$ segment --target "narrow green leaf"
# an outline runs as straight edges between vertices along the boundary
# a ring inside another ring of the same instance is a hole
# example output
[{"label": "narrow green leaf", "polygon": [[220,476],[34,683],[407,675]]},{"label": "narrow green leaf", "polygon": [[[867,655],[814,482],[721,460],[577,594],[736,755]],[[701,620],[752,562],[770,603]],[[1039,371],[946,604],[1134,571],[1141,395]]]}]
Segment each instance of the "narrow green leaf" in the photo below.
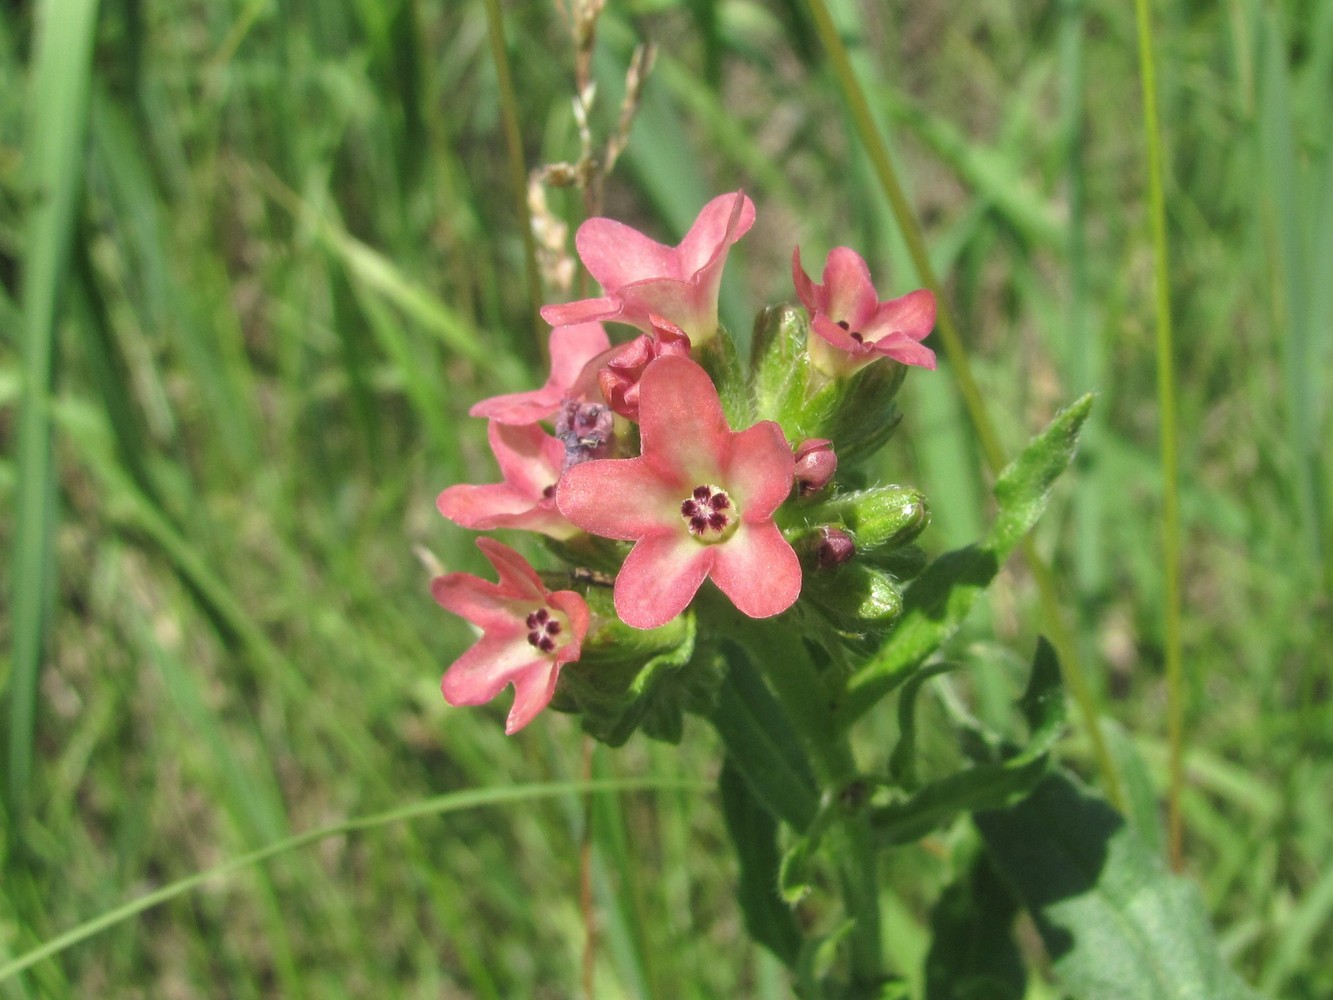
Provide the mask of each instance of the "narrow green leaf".
[{"label": "narrow green leaf", "polygon": [[13,657],[9,683],[9,729],[7,794],[10,822],[17,828],[24,814],[32,764],[37,684],[46,632],[46,608],[53,585],[54,479],[48,394],[52,383],[55,335],[77,200],[82,183],[93,36],[97,18],[98,0],[47,0],[36,7],[36,32],[27,156],[34,188],[42,194],[28,215],[22,292],[24,381],[17,444],[18,492],[11,573]]},{"label": "narrow green leaf", "polygon": [[1064,773],[1049,774],[1028,799],[1007,809],[979,814],[975,820],[997,869],[1034,918],[1063,987],[1081,1000],[1251,1000],[1258,996],[1223,963],[1195,885],[1168,872],[1158,855],[1151,853],[1119,814],[1103,801],[1084,792]]},{"label": "narrow green leaf", "polygon": [[799,831],[808,829],[818,810],[818,794],[810,765],[801,748],[801,744],[781,707],[742,652],[736,651],[729,657],[730,667],[719,691],[718,703],[711,720],[727,749],[729,758],[744,777],[756,799],[776,817],[786,821]]},{"label": "narrow green leaf", "polygon": [[592,781],[499,786],[451,792],[379,813],[340,822],[292,836],[190,876],[148,893],[87,921],[32,950],[0,966],[0,983],[43,960],[53,956],[140,913],[169,901],[213,880],[223,878],[277,856],[333,837],[380,828],[421,818],[488,806],[535,801],[572,795],[643,790],[685,789],[703,792],[708,790],[694,783],[673,779],[616,779]]},{"label": "narrow green leaf", "polygon": [[839,722],[847,726],[909,677],[911,672],[959,628],[975,600],[995,576],[1004,560],[1014,550],[1045,508],[1053,483],[1073,458],[1080,429],[1090,412],[1093,396],[1085,395],[1060,413],[1000,475],[993,490],[998,503],[996,518],[982,542],[945,554],[930,565],[905,593],[905,609],[899,624],[879,653],[853,675],[838,710]]},{"label": "narrow green leaf", "polygon": [[924,683],[932,678],[955,668],[953,664],[941,663],[917,672],[905,684],[898,703],[899,739],[890,756],[888,767],[891,780],[908,791],[914,791],[919,785],[916,774],[915,710],[917,698]]},{"label": "narrow green leaf", "polygon": [[769,809],[761,804],[729,754],[718,777],[726,826],[736,848],[740,870],[737,896],[749,934],[770,950],[788,967],[793,967],[800,951],[801,937],[792,912],[778,893],[779,856],[777,842],[778,823]]},{"label": "narrow green leaf", "polygon": [[[1029,792],[1045,774],[1048,753],[1063,729],[1066,711],[1059,664],[1052,647],[1044,637],[1039,637],[1029,682],[1019,704],[1029,727],[1029,740],[1021,750],[1000,761],[982,763],[929,784],[905,800],[872,811],[871,824],[882,844],[907,844],[952,821],[960,812],[998,808]],[[914,684],[943,671],[939,666],[916,673],[908,684]]]}]

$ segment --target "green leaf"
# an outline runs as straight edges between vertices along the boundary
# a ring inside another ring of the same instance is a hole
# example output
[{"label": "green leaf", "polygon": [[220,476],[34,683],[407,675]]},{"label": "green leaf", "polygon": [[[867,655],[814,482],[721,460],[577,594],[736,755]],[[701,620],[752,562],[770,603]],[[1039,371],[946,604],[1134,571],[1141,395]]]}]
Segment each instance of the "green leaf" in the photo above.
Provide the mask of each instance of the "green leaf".
[{"label": "green leaf", "polygon": [[1082,791],[1066,773],[1052,773],[1023,802],[1005,809],[979,814],[975,819],[994,865],[1032,915],[1064,989],[1083,1000],[1248,1000],[1258,996],[1223,963],[1197,889],[1191,882],[1168,873],[1159,856],[1149,851],[1125,820],[1104,801]]},{"label": "green leaf", "polygon": [[915,765],[916,746],[915,737],[915,712],[916,700],[921,688],[929,679],[956,668],[954,664],[940,663],[916,673],[905,685],[898,704],[899,729],[899,740],[890,756],[889,763],[890,778],[900,787],[911,791],[918,787]]},{"label": "green leaf", "polygon": [[772,813],[759,802],[732,758],[728,756],[718,777],[725,822],[737,851],[740,870],[737,896],[749,935],[772,951],[787,967],[794,967],[801,948],[801,936],[793,915],[778,893],[779,853],[777,843],[778,824]]},{"label": "green leaf", "polygon": [[993,524],[982,542],[945,554],[930,565],[905,593],[905,609],[899,624],[878,654],[852,676],[837,712],[839,722],[846,727],[901,683],[960,627],[977,596],[987,587],[1005,560],[1044,510],[1054,481],[1073,459],[1079,432],[1091,410],[1092,395],[1085,395],[1060,413],[1000,475],[993,490],[999,507]]},{"label": "green leaf", "polygon": [[790,824],[798,831],[807,831],[818,812],[819,797],[813,774],[798,737],[782,708],[744,654],[735,649],[711,719],[727,750],[728,757],[742,775],[757,800],[774,816]]},{"label": "green leaf", "polygon": [[[876,809],[871,814],[871,824],[882,844],[901,844],[911,842],[952,821],[960,812],[999,808],[1028,793],[1042,779],[1047,767],[1047,754],[1059,736],[1065,720],[1065,708],[1058,661],[1048,641],[1039,637],[1029,683],[1019,703],[1031,732],[1026,747],[1003,761],[982,763],[931,783],[905,800]],[[915,683],[942,671],[933,667],[912,677]],[[910,739],[911,727],[904,729],[904,739]]]},{"label": "green leaf", "polygon": [[931,946],[925,962],[926,1000],[1019,1000],[1025,993],[1026,977],[1023,961],[1010,931],[1019,905],[983,853],[943,893],[931,913]]},{"label": "green leaf", "polygon": [[32,81],[29,103],[31,117],[25,152],[33,188],[41,194],[27,214],[22,285],[22,350],[24,377],[16,443],[18,492],[14,524],[14,551],[10,560],[12,663],[8,681],[8,760],[6,788],[11,823],[17,829],[25,813],[33,758],[37,691],[55,572],[53,548],[56,514],[49,397],[54,369],[56,328],[62,301],[77,204],[82,184],[93,44],[98,10],[97,0],[70,0],[62,4],[44,2],[36,6]]}]

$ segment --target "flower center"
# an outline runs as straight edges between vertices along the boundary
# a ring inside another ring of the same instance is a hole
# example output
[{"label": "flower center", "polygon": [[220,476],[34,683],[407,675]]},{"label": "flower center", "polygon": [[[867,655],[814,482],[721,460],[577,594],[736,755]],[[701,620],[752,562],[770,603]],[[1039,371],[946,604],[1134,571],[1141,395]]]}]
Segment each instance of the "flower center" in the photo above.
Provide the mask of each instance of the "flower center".
[{"label": "flower center", "polygon": [[525,622],[529,630],[527,640],[530,645],[544,653],[553,653],[557,647],[556,637],[562,632],[561,622],[549,613],[547,608],[541,607],[527,615]]},{"label": "flower center", "polygon": [[724,541],[734,533],[739,523],[739,514],[727,493],[719,487],[709,484],[701,484],[693,489],[692,494],[680,503],[680,514],[690,533],[701,542],[710,544]]},{"label": "flower center", "polygon": [[845,320],[841,320],[835,324],[848,333],[851,338],[859,344],[864,342],[864,336],[858,331],[851,331],[849,323]]}]

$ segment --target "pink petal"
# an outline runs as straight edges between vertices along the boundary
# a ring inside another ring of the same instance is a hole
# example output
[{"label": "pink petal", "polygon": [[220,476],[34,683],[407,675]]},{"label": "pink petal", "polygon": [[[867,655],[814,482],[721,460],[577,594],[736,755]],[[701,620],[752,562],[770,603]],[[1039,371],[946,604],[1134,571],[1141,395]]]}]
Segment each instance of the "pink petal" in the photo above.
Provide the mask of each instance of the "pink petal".
[{"label": "pink petal", "polygon": [[920,366],[933,371],[937,365],[936,355],[931,349],[903,335],[894,334],[874,344],[876,351],[903,364]]},{"label": "pink petal", "polygon": [[547,592],[534,568],[515,550],[493,539],[477,538],[477,545],[497,572],[499,584],[506,596],[518,600],[529,600],[544,604]]},{"label": "pink petal", "polygon": [[922,289],[880,304],[871,322],[862,327],[861,331],[867,341],[879,341],[883,336],[893,333],[898,333],[917,341],[924,339],[933,329],[936,316],[936,302],[933,293],[928,290]]},{"label": "pink petal", "polygon": [[515,690],[514,701],[506,721],[505,733],[511,735],[524,727],[548,705],[555,691],[559,673],[559,663],[545,663],[545,670],[534,664],[532,668],[514,676],[513,683]]},{"label": "pink petal", "polygon": [[749,231],[755,220],[754,204],[739,190],[733,194],[726,194],[715,197],[702,209],[677,250],[680,271],[678,276],[687,277],[706,268]]},{"label": "pink petal", "polygon": [[679,531],[655,533],[642,538],[627,557],[615,580],[614,603],[618,615],[629,626],[644,629],[655,628],[672,620],[688,606],[711,568],[719,545],[702,545],[689,536],[682,526]]},{"label": "pink petal", "polygon": [[734,494],[744,521],[750,523],[769,518],[790,493],[796,464],[791,448],[778,424],[772,421],[763,421],[731,437],[729,462],[723,473],[723,487]]},{"label": "pink petal", "polygon": [[825,310],[826,300],[822,286],[816,285],[806,273],[801,263],[799,247],[793,250],[792,267],[793,281],[798,298],[811,315]]},{"label": "pink petal", "polygon": [[572,523],[594,534],[624,540],[633,540],[668,527],[683,526],[678,507],[694,484],[664,480],[658,466],[642,457],[634,459],[606,459],[583,462],[566,470],[557,487],[556,502],[561,514]]},{"label": "pink petal", "polygon": [[536,501],[542,498],[547,487],[553,486],[559,478],[564,464],[564,446],[559,440],[548,434],[537,423],[516,426],[492,422],[488,428],[488,439],[501,470],[505,483],[519,493]]},{"label": "pink petal", "polygon": [[623,285],[650,277],[686,278],[689,273],[680,271],[678,254],[675,250],[650,239],[631,227],[614,220],[603,218],[592,218],[581,224],[576,235],[576,246],[579,256],[590,273],[610,295],[615,295]]},{"label": "pink petal", "polygon": [[694,282],[662,277],[654,277],[622,286],[619,291],[622,306],[617,320],[647,331],[651,329],[651,315],[664,317],[680,328],[696,342],[704,341],[716,331],[717,323],[716,309],[717,282],[710,288]]},{"label": "pink petal", "polygon": [[457,484],[442,491],[437,498],[437,508],[443,516],[463,527],[475,530],[488,530],[496,526],[495,519],[525,513],[532,510],[536,503],[532,499],[517,492],[505,483],[484,485]]},{"label": "pink petal", "polygon": [[819,313],[812,317],[811,326],[815,333],[824,341],[841,351],[855,357],[870,353],[872,347],[863,341],[859,341],[851,337],[849,331],[841,329],[827,314]]},{"label": "pink petal", "polygon": [[549,658],[535,650],[527,641],[526,634],[521,632],[512,638],[487,634],[455,661],[445,672],[441,685],[443,696],[448,703],[455,706],[483,704],[493,698],[521,672],[533,668],[551,669],[555,665]]},{"label": "pink petal", "polygon": [[718,484],[728,455],[731,432],[722,409],[716,388],[702,367],[685,357],[660,357],[648,366],[640,383],[640,431],[643,454],[666,476],[670,476],[683,485]]},{"label": "pink petal", "polygon": [[555,658],[557,663],[574,662],[580,657],[582,642],[590,626],[591,616],[589,606],[581,595],[573,591],[559,591],[549,594],[547,601],[549,606],[561,612],[568,618],[570,625],[570,634],[565,645],[558,650]]},{"label": "pink petal", "polygon": [[515,618],[513,609],[504,602],[512,596],[501,587],[468,573],[456,572],[435,578],[431,584],[432,596],[444,609],[463,618],[479,628],[500,638],[519,635],[521,623]]},{"label": "pink petal", "polygon": [[533,391],[501,395],[480,401],[469,410],[469,415],[484,417],[508,424],[523,424],[534,423],[555,413],[564,397],[574,386],[584,366],[592,359],[609,348],[609,340],[602,325],[596,322],[556,327],[552,332],[550,341],[551,373],[543,388]]},{"label": "pink petal", "polygon": [[878,300],[868,267],[861,256],[848,247],[835,247],[828,255],[824,271],[826,305],[824,310],[834,322],[846,321],[854,332],[873,317]]},{"label": "pink petal", "polygon": [[572,303],[544,305],[540,311],[542,318],[554,327],[559,326],[580,325],[613,319],[619,312],[621,307],[620,300],[614,297],[581,299]]},{"label": "pink petal", "polygon": [[766,618],[783,612],[797,600],[801,587],[801,571],[798,558],[775,524],[770,520],[757,524],[743,523],[731,539],[713,547],[719,551],[710,574],[714,582],[732,601],[740,612],[754,618]]}]

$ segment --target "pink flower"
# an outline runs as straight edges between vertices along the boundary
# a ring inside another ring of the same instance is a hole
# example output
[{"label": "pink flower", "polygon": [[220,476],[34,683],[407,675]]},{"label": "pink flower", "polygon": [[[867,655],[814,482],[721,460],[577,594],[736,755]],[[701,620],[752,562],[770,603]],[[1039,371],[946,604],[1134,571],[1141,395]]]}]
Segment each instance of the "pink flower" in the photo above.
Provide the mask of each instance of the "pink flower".
[{"label": "pink flower", "polygon": [[562,664],[578,660],[591,617],[585,600],[574,591],[546,591],[534,569],[515,551],[493,539],[481,538],[476,542],[498,573],[498,585],[466,573],[451,573],[432,580],[432,594],[441,606],[482,629],[482,637],[446,670],[441,685],[444,698],[452,706],[485,704],[511,683],[516,696],[506,723],[506,733],[512,734],[526,725],[551,701]]},{"label": "pink flower", "polygon": [[639,386],[642,375],[650,362],[661,356],[690,356],[690,338],[678,327],[661,317],[654,315],[650,317],[653,334],[645,334],[628,343],[606,360],[598,375],[598,382],[603,395],[611,409],[616,413],[637,422],[639,411]]},{"label": "pink flower", "polygon": [[476,530],[514,528],[536,531],[557,539],[568,539],[580,531],[561,515],[555,504],[555,486],[564,468],[566,450],[561,441],[547,434],[536,424],[513,426],[492,421],[488,428],[488,440],[504,477],[502,483],[486,485],[455,485],[444,490],[437,499],[437,506],[442,515],[464,527]]},{"label": "pink flower", "polygon": [[556,503],[570,521],[596,535],[636,542],[615,580],[614,601],[618,615],[630,626],[647,629],[665,624],[686,608],[707,576],[744,612],[755,619],[776,615],[792,605],[800,593],[801,573],[798,558],[771,517],[792,489],[794,461],[791,449],[777,423],[767,420],[739,433],[730,430],[715,388],[701,366],[683,357],[661,357],[648,366],[640,384],[640,458],[591,461],[569,469],[559,483]]},{"label": "pink flower", "polygon": [[698,348],[714,336],[718,327],[717,306],[721,274],[730,247],[750,229],[756,216],[753,204],[742,192],[716,197],[705,206],[680,244],[675,249],[658,243],[622,223],[601,217],[584,221],[576,234],[576,245],[583,263],[603,287],[606,296],[542,308],[542,316],[554,325],[613,320],[650,331],[650,315],[657,314],[681,328]]},{"label": "pink flower", "polygon": [[515,425],[536,423],[555,414],[566,396],[579,395],[580,376],[589,362],[610,348],[610,342],[601,323],[592,322],[568,326],[558,326],[552,331],[550,339],[551,369],[547,382],[541,389],[492,397],[479,402],[470,409],[470,415],[484,417],[506,424]]},{"label": "pink flower", "polygon": [[817,367],[834,376],[848,375],[880,357],[889,357],[904,364],[936,368],[935,353],[919,343],[932,331],[936,312],[934,295],[928,290],[916,290],[896,299],[880,303],[866,263],[854,250],[838,246],[829,253],[823,274],[824,285],[813,284],[801,265],[799,247],[793,252],[792,271],[797,294],[811,316],[817,338],[810,341],[810,357]]}]

